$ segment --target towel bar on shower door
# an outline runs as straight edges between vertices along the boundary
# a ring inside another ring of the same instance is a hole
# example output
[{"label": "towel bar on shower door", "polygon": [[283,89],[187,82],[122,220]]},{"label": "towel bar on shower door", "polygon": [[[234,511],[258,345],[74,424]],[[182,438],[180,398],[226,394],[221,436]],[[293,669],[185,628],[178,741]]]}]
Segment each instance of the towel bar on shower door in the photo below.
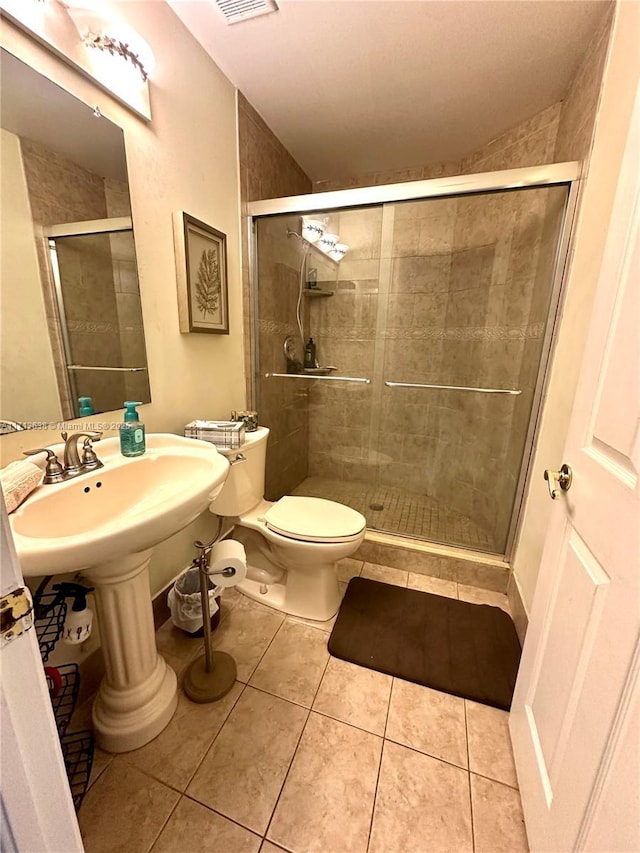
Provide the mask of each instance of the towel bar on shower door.
[{"label": "towel bar on shower door", "polygon": [[472,392],[511,395],[518,395],[522,393],[521,390],[480,388],[475,387],[427,384],[385,381],[385,385],[389,387],[398,387],[420,389],[427,389],[448,390]]},{"label": "towel bar on shower door", "polygon": [[274,378],[303,379],[311,379],[319,381],[340,381],[371,384],[371,380],[367,378],[355,377],[332,376],[326,375],[326,376],[311,374],[301,374],[297,373],[293,374],[285,373],[265,373],[263,377],[268,378],[276,377]]}]

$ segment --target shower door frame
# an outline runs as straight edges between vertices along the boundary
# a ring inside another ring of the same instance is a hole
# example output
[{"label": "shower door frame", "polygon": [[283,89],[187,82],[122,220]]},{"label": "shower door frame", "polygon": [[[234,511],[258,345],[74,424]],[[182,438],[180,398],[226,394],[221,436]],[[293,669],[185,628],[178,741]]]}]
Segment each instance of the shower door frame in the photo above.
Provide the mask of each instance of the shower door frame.
[{"label": "shower door frame", "polygon": [[[568,186],[568,194],[557,244],[550,298],[549,319],[546,325],[531,410],[505,548],[504,559],[509,560],[518,533],[542,407],[541,403],[546,389],[562,304],[563,287],[571,237],[581,183],[583,165],[579,160],[537,166],[333,191],[248,202],[247,207],[247,231],[249,238],[250,321],[252,358],[251,381],[252,406],[258,407],[257,394],[259,366],[258,317],[257,244],[256,221],[264,217],[286,214],[301,215],[312,212],[370,206],[404,201],[421,200],[514,190],[531,189],[562,185]],[[406,536],[435,546],[460,547]],[[387,533],[386,535],[400,538],[405,534]]]}]

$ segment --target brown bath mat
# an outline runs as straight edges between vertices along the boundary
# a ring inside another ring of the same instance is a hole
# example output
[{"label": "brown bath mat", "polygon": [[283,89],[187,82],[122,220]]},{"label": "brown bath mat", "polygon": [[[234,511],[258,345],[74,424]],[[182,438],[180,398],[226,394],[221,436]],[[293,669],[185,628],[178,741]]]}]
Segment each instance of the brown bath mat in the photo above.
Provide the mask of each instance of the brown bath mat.
[{"label": "brown bath mat", "polygon": [[347,661],[438,690],[506,710],[510,709],[521,652],[515,628],[508,614],[496,607],[470,603],[357,577],[350,581],[328,644],[329,654]]}]

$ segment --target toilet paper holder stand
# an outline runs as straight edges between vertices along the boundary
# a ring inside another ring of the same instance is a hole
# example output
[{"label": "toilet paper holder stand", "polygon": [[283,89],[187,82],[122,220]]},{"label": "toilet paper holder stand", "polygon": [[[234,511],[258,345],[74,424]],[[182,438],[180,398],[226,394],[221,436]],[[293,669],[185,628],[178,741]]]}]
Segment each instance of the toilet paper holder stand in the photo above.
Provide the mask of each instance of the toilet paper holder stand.
[{"label": "toilet paper holder stand", "polygon": [[204,639],[204,655],[197,657],[186,670],[183,683],[184,692],[193,702],[206,703],[214,702],[224,697],[231,689],[236,681],[237,671],[235,660],[226,652],[211,650],[211,622],[209,602],[209,578],[216,575],[221,575],[228,579],[236,575],[236,569],[231,566],[216,570],[211,570],[209,564],[209,556],[217,538],[206,544],[197,539],[194,544],[200,553],[193,563],[199,567],[200,589],[203,619]]}]

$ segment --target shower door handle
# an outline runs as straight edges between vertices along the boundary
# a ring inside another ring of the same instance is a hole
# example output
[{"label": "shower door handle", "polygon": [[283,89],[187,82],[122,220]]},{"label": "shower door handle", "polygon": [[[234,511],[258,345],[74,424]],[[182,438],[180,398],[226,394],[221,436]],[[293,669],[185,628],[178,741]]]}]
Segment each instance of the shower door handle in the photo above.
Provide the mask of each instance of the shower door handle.
[{"label": "shower door handle", "polygon": [[553,471],[547,468],[544,472],[544,478],[547,482],[551,499],[554,500],[558,498],[560,493],[556,488],[556,483],[562,491],[568,491],[572,485],[573,475],[571,467],[564,463],[559,471]]}]

